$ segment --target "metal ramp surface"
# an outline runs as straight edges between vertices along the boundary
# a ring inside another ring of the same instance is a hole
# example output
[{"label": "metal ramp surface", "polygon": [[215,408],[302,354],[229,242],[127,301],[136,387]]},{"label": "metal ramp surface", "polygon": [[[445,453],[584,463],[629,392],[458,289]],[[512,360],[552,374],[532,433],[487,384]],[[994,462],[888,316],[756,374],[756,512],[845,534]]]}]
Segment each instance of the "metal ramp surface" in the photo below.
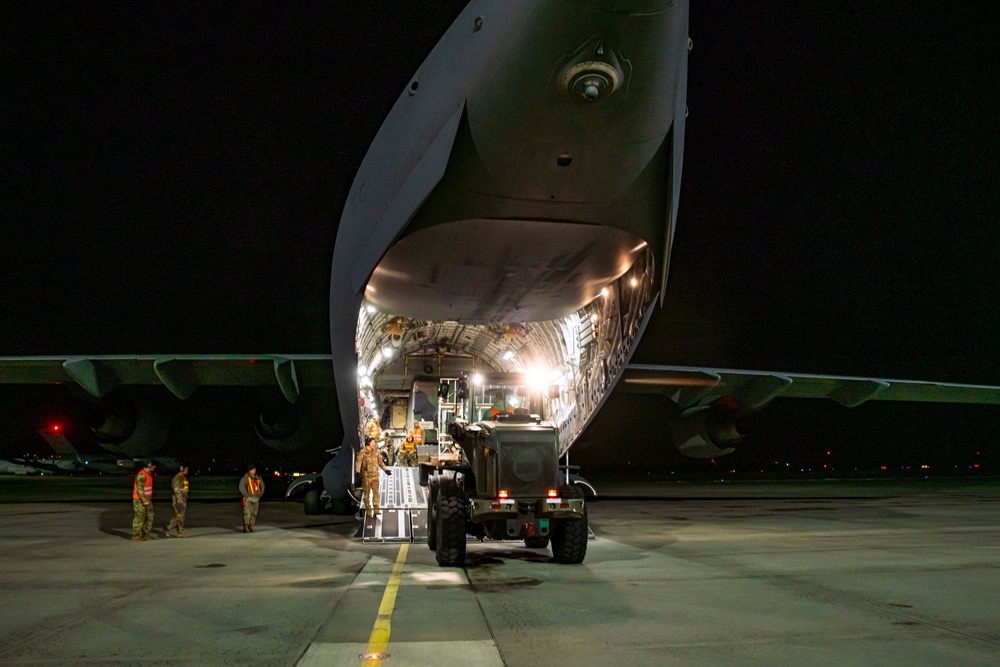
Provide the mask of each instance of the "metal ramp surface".
[{"label": "metal ramp surface", "polygon": [[391,477],[380,471],[380,516],[370,517],[358,513],[361,523],[359,534],[364,542],[409,542],[427,538],[427,489],[419,485],[419,468],[413,467],[393,466]]}]

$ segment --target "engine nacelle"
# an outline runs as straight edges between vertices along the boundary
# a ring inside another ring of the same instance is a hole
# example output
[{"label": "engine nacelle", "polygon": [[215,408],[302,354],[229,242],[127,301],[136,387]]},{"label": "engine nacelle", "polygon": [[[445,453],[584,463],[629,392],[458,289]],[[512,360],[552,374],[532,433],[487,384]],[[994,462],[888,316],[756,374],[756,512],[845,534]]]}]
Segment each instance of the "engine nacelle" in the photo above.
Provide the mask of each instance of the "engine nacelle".
[{"label": "engine nacelle", "polygon": [[89,406],[87,417],[88,427],[99,444],[105,449],[117,454],[129,456],[145,456],[161,448],[165,443],[169,434],[169,424],[171,415],[168,409],[160,403],[134,401],[119,395],[114,395]]},{"label": "engine nacelle", "polygon": [[280,451],[293,451],[301,448],[312,438],[313,430],[310,420],[292,405],[267,407],[262,410],[255,424],[255,431],[260,441],[267,446]]},{"label": "engine nacelle", "polygon": [[711,458],[728,454],[734,451],[734,446],[745,437],[738,431],[736,423],[739,414],[731,410],[711,405],[707,405],[687,409],[672,424],[672,428],[675,447],[683,455],[694,458]]}]

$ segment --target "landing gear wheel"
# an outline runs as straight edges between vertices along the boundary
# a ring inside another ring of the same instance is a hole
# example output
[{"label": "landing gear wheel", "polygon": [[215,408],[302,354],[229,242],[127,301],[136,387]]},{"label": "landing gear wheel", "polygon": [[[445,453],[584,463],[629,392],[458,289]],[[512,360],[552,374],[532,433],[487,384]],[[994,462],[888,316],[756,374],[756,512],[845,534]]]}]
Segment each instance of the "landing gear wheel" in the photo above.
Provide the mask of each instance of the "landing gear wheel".
[{"label": "landing gear wheel", "polygon": [[526,548],[540,549],[548,548],[549,542],[549,538],[543,537],[530,537],[524,539]]},{"label": "landing gear wheel", "polygon": [[466,551],[466,518],[464,493],[453,487],[442,487],[438,493],[436,539],[437,537],[436,558],[439,565],[447,567],[461,567],[464,563]]},{"label": "landing gear wheel", "polygon": [[321,513],[322,509],[321,493],[319,489],[311,488],[305,492],[304,501],[304,511],[306,515],[317,515]]},{"label": "landing gear wheel", "polygon": [[[577,564],[582,563],[585,557],[588,543],[588,522],[585,508],[583,519],[567,519],[557,521],[551,535],[551,540],[553,555],[556,562],[562,564]],[[559,489],[561,498],[576,499],[584,497],[582,490],[575,486],[564,486]]]}]

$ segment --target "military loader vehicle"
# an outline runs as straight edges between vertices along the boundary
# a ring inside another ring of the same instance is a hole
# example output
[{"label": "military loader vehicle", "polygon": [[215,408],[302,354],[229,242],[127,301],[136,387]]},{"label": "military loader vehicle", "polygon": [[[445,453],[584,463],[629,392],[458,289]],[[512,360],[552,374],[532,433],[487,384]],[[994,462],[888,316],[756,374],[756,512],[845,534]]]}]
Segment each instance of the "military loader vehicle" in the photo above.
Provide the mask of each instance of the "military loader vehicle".
[{"label": "military loader vehicle", "polygon": [[468,536],[494,540],[522,540],[529,549],[551,547],[555,562],[578,565],[585,559],[588,541],[588,525],[583,491],[577,486],[560,481],[558,431],[557,426],[536,416],[515,411],[511,414],[498,414],[493,420],[470,423],[458,420],[449,425],[449,432],[457,448],[452,456],[444,454],[421,464],[420,484],[428,487],[428,542],[440,566],[463,566]]}]

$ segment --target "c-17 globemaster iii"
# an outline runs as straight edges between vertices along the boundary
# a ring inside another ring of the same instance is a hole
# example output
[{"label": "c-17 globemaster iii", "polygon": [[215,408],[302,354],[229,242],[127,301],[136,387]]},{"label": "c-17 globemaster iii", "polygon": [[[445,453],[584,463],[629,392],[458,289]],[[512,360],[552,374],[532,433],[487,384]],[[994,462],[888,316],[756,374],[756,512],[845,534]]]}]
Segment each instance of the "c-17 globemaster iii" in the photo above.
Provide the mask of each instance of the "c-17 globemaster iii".
[{"label": "c-17 globemaster iii", "polygon": [[[263,442],[285,449],[303,444],[307,420],[297,404],[312,391],[334,384],[345,436],[338,453],[321,474],[302,478],[289,491],[305,491],[307,513],[318,511],[326,501],[343,510],[352,486],[353,461],[366,420],[377,414],[380,437],[397,440],[416,418],[435,434],[420,455],[426,505],[408,508],[410,526],[421,524],[444,565],[461,562],[454,543],[443,544],[442,516],[463,515],[463,530],[533,541],[555,536],[557,510],[569,510],[566,521],[586,520],[575,495],[587,482],[559,471],[559,464],[615,388],[659,393],[677,450],[692,457],[717,457],[733,451],[742,438],[736,422],[781,397],[828,398],[850,408],[872,400],[1000,403],[1000,388],[884,379],[680,366],[632,365],[629,361],[657,303],[664,303],[677,224],[684,148],[688,56],[694,46],[688,34],[688,3],[684,0],[471,0],[406,84],[359,167],[340,219],[332,264],[330,295],[331,355],[174,355],[131,357],[56,357],[2,360],[0,378],[6,381],[73,381],[106,416],[93,422],[110,448],[150,451],[165,431],[166,420],[126,392],[129,384],[163,385],[181,399],[203,384],[269,385],[285,400],[263,411],[256,427]],[[583,558],[577,548],[564,561]]]}]

